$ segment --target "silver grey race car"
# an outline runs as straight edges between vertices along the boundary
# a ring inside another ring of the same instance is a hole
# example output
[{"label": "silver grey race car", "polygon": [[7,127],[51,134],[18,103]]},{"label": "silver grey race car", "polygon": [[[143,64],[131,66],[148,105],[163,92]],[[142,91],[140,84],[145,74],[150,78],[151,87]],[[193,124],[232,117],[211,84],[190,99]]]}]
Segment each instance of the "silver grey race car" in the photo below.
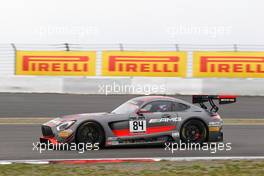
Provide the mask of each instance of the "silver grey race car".
[{"label": "silver grey race car", "polygon": [[[50,143],[54,144],[67,143],[86,143],[97,144],[101,146],[125,145],[138,144],[147,144],[162,143],[170,141],[176,141],[197,143],[210,142],[217,142],[223,140],[223,133],[222,129],[223,121],[217,113],[218,109],[213,100],[218,100],[220,104],[236,103],[236,96],[221,96],[193,95],[193,104],[187,102],[176,98],[164,96],[141,96],[127,101],[119,106],[111,112],[78,114],[66,116],[54,119],[42,125],[42,131],[43,137],[39,138],[41,143]],[[198,103],[200,107],[193,105]],[[208,104],[211,109],[208,109]]]}]

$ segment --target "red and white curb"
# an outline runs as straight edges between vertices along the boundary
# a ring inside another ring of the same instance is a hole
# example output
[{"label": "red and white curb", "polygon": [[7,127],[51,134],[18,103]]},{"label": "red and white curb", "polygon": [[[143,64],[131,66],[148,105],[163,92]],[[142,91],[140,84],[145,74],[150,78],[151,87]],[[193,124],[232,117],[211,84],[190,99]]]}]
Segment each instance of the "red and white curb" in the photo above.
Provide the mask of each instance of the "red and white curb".
[{"label": "red and white curb", "polygon": [[96,163],[113,163],[132,162],[151,162],[160,161],[159,159],[153,158],[113,158],[103,158],[101,159],[55,159],[31,160],[6,160],[0,161],[0,165],[11,164],[33,164],[79,164]]},{"label": "red and white curb", "polygon": [[51,159],[31,160],[0,160],[0,165],[15,164],[75,164],[104,163],[112,163],[133,162],[148,162],[169,161],[188,161],[209,160],[264,160],[264,156],[239,156],[235,157],[170,157],[150,158],[111,158],[91,159]]}]

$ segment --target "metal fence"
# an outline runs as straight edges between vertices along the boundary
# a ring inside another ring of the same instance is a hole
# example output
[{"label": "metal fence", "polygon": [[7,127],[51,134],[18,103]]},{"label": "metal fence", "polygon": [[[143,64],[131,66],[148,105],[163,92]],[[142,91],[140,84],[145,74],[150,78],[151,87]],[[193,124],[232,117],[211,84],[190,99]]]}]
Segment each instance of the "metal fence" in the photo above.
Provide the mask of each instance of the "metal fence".
[{"label": "metal fence", "polygon": [[2,52],[6,51],[7,52],[11,50],[54,50],[64,51],[89,50],[95,50],[99,51],[104,50],[119,50],[124,51],[122,50],[136,51],[134,50],[140,51],[142,50],[147,51],[151,50],[156,51],[162,51],[160,50],[169,51],[198,51],[202,50],[213,51],[264,51],[264,44],[257,44],[253,45],[245,44],[125,44],[121,43],[117,44],[73,44],[69,43],[55,44],[25,44],[19,43],[21,44],[0,44],[0,51]]}]

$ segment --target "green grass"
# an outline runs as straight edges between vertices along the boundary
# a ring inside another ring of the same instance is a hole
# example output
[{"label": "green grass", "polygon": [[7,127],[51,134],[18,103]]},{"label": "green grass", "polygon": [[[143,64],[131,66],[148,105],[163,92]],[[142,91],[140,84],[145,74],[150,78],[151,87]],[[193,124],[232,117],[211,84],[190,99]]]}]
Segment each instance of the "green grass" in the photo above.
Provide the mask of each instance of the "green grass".
[{"label": "green grass", "polygon": [[62,164],[36,165],[26,164],[0,165],[0,176],[45,176],[49,175],[66,176],[66,175],[77,176],[87,175],[92,176],[130,176],[135,175],[158,176],[162,175],[167,176],[174,176],[178,175],[183,176],[197,176],[201,175],[204,176],[208,175],[213,176],[244,176],[249,175],[260,176],[264,175],[264,160],[247,160],[239,161],[235,160],[233,161],[185,161],[171,162],[167,161],[143,163],[136,163],[130,162],[126,163],[100,164],[74,164],[76,165]]}]

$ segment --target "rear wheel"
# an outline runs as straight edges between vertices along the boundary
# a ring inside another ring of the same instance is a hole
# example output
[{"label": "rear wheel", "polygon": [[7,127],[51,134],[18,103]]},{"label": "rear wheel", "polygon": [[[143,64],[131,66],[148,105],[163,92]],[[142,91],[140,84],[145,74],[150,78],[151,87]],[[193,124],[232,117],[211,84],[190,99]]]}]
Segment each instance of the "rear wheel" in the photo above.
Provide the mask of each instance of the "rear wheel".
[{"label": "rear wheel", "polygon": [[98,124],[94,122],[86,122],[79,127],[77,131],[76,138],[77,143],[89,143],[93,144],[98,143],[100,147],[103,147],[104,145],[104,141],[105,135],[103,130],[101,126]]},{"label": "rear wheel", "polygon": [[180,137],[181,135],[181,140],[185,143],[202,143],[206,141],[207,137],[207,129],[205,125],[202,121],[196,119],[192,119],[183,124],[182,129],[181,127],[181,132]]}]

